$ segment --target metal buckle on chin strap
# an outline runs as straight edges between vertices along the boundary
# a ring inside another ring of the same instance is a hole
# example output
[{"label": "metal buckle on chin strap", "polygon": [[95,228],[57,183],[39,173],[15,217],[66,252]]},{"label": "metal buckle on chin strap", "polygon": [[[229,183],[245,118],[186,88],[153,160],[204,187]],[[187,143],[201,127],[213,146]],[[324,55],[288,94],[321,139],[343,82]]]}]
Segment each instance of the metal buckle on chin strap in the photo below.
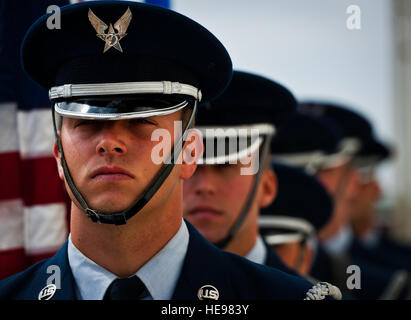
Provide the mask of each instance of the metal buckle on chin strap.
[{"label": "metal buckle on chin strap", "polygon": [[89,208],[86,209],[86,214],[88,218],[89,218],[94,222],[102,223],[101,222],[100,217],[97,213],[97,212]]}]

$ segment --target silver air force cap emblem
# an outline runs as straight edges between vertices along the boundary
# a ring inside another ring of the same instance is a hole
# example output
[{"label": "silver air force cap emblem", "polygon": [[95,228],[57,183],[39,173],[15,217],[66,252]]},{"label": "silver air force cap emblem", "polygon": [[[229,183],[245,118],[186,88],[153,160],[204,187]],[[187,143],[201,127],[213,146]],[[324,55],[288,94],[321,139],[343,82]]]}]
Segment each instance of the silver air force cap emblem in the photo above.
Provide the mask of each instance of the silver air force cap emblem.
[{"label": "silver air force cap emblem", "polygon": [[[122,16],[114,25],[114,29],[112,23],[108,26],[101,20],[95,15],[90,8],[88,12],[88,17],[90,22],[96,31],[98,37],[105,42],[104,53],[112,47],[123,53],[123,51],[120,44],[120,40],[126,36],[126,32],[132,18],[132,14],[130,8],[127,8],[126,12]],[[108,33],[105,32],[108,27]],[[114,31],[116,28],[117,32]]]}]

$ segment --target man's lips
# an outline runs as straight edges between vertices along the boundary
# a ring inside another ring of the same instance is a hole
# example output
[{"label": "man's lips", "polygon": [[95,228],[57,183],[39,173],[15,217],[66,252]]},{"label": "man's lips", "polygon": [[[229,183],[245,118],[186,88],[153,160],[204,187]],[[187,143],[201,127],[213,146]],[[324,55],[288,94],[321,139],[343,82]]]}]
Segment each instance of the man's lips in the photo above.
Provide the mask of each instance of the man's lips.
[{"label": "man's lips", "polygon": [[218,216],[222,215],[222,212],[209,206],[198,206],[194,208],[190,210],[189,209],[188,215],[193,216],[199,217],[214,216]]},{"label": "man's lips", "polygon": [[133,179],[135,176],[130,172],[122,168],[115,166],[102,166],[92,172],[91,177],[92,179],[103,180],[116,180]]}]

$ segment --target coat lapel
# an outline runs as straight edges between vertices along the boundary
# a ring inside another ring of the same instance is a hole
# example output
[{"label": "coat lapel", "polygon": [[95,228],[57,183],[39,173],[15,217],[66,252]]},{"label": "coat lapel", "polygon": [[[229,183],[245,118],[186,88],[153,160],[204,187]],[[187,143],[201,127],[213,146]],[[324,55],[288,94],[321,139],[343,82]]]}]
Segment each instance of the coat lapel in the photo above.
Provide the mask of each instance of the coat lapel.
[{"label": "coat lapel", "polygon": [[[47,286],[51,279],[56,279],[50,282],[58,286],[59,286],[51,298],[51,300],[75,300],[76,298],[74,287],[74,280],[68,260],[67,249],[68,242],[66,241],[60,250],[52,257],[44,262],[41,267],[37,270],[35,279],[32,284],[30,292],[34,294],[33,299],[37,300],[41,290]],[[57,279],[60,278],[60,281]]]},{"label": "coat lapel", "polygon": [[189,222],[185,221],[188,228],[190,237],[187,251],[181,274],[177,283],[173,298],[177,300],[190,300],[197,299],[199,290],[204,286],[210,285],[216,288],[219,295],[219,299],[228,299],[233,298],[233,291],[229,278],[229,267],[227,259],[222,251],[210,243],[199,234]]}]

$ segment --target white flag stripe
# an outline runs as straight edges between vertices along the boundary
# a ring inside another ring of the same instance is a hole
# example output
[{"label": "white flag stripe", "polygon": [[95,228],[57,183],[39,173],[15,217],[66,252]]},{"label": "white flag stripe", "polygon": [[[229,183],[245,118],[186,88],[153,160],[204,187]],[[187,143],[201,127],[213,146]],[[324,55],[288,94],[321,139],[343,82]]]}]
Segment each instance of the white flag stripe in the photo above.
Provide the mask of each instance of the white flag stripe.
[{"label": "white flag stripe", "polygon": [[47,156],[51,156],[54,142],[54,136],[51,112],[50,109],[38,109],[40,110],[24,111],[18,111],[17,120],[18,118],[18,130],[20,149],[21,158],[31,158]]},{"label": "white flag stripe", "polygon": [[12,249],[21,248],[24,246],[24,209],[23,204],[21,199],[13,199],[15,200],[3,201],[0,202],[0,250],[8,250]]},{"label": "white flag stripe", "polygon": [[55,251],[60,248],[67,238],[66,209],[65,204],[49,204],[45,205],[38,205],[24,208],[24,237],[26,254],[34,254],[45,253]]},{"label": "white flag stripe", "polygon": [[0,152],[10,152],[17,151],[19,148],[18,144],[17,127],[17,118],[16,116],[17,104],[13,103],[0,103],[0,125],[1,131],[0,148]]}]

